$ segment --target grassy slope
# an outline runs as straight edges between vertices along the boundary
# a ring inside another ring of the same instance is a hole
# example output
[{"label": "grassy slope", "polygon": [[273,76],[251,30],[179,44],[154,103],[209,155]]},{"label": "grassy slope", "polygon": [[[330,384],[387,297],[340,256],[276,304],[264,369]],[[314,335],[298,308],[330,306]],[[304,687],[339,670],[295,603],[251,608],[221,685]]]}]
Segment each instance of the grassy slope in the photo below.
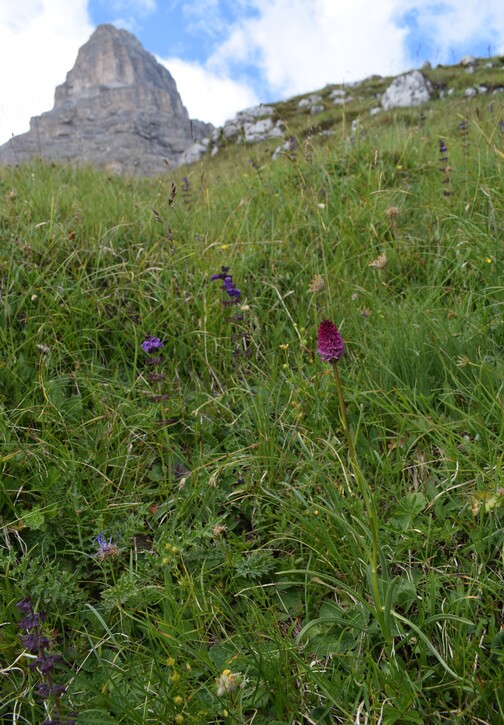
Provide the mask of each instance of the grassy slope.
[{"label": "grassy slope", "polygon": [[[49,699],[53,718],[77,710],[80,723],[134,722],[355,722],[497,722],[504,716],[502,617],[503,261],[502,98],[434,100],[421,115],[416,108],[368,116],[377,80],[352,103],[314,118],[335,134],[321,138],[306,132],[315,119],[294,113],[294,103],[277,106],[297,142],[295,155],[270,163],[271,145],[225,147],[216,158],[156,180],[133,181],[108,177],[96,171],[42,165],[0,171],[2,359],[0,373],[3,563],[1,715],[42,722],[42,701],[31,692],[45,677],[28,669],[19,636],[15,603],[27,595],[47,614],[47,629],[64,658],[53,679],[68,686],[59,711]],[[327,317],[338,323],[348,347],[339,367],[360,463],[379,526],[380,611],[371,585],[372,523],[351,471],[330,370],[315,354],[317,325]],[[209,280],[224,264],[242,292],[241,306],[224,306],[220,283]],[[153,366],[139,346],[147,333],[163,338],[162,360]],[[241,686],[217,694],[216,679],[226,668],[241,675]],[[96,537],[103,531],[121,550],[98,558]],[[449,162],[440,162],[439,140],[446,142]],[[359,116],[362,128],[352,136],[350,122]],[[369,265],[384,255],[388,263],[381,270]]]}]

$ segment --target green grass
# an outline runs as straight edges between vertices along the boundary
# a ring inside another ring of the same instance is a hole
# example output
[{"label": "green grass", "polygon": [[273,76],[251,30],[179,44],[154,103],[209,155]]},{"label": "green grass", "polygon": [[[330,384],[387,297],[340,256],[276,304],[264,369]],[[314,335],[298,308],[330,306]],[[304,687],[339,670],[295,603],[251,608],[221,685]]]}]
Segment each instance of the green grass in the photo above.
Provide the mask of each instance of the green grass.
[{"label": "green grass", "polygon": [[[2,598],[0,713],[2,720],[33,723],[78,712],[78,723],[418,723],[501,722],[504,716],[503,559],[503,283],[504,192],[501,105],[457,99],[432,102],[422,118],[416,108],[366,117],[370,99],[326,115],[336,134],[319,139],[308,133],[310,118],[294,115],[286,120],[298,142],[295,156],[269,163],[270,145],[226,147],[216,158],[154,180],[118,179],[93,170],[41,164],[0,170],[1,448]],[[27,595],[46,616],[44,630],[62,657],[51,677],[68,687],[60,702],[38,698],[34,688],[48,677],[28,667],[31,655],[23,647],[16,604]],[[317,325],[329,317],[340,327],[348,349],[338,365],[362,482],[348,452],[331,368],[316,356]],[[220,283],[209,278],[226,265],[242,294],[239,306],[224,306]],[[148,333],[163,338],[162,361],[152,366],[140,345]],[[101,533],[121,550],[98,558],[96,537]],[[440,171],[439,139],[448,145],[449,171]],[[350,140],[350,122],[359,116],[364,128]],[[384,255],[388,263],[380,269],[369,265]],[[470,123],[466,134],[457,127],[463,117]],[[378,561],[377,580],[371,572],[374,553]]]}]

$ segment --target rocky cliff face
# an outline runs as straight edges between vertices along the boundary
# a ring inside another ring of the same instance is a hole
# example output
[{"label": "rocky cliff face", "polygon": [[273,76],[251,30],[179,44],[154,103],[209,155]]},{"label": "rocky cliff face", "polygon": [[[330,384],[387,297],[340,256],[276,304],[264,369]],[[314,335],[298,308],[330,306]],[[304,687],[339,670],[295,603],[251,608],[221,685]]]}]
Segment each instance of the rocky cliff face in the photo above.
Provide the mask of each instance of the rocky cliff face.
[{"label": "rocky cliff face", "polygon": [[147,52],[132,34],[108,24],[98,27],[89,40],[79,51],[75,66],[68,72],[65,83],[56,88],[54,109],[31,119],[29,132],[15,137],[0,147],[0,164],[17,164],[35,157],[41,157],[48,160],[89,163],[105,167],[117,172],[151,176],[166,170],[166,163],[172,166],[178,165],[182,153],[196,140],[208,134],[213,127],[198,121],[191,122],[170,73]]}]

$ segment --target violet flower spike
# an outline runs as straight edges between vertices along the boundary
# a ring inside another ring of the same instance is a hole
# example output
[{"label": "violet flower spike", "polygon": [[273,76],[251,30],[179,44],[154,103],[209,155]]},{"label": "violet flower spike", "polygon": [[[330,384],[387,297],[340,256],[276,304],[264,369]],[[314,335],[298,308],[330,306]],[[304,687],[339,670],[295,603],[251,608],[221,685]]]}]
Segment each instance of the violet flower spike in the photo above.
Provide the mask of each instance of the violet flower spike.
[{"label": "violet flower spike", "polygon": [[345,351],[345,347],[342,336],[337,327],[331,320],[325,320],[321,322],[318,331],[318,353],[323,361],[335,363],[342,357]]},{"label": "violet flower spike", "polygon": [[222,271],[222,272],[211,276],[210,280],[213,281],[220,280],[224,280],[226,276],[228,276],[229,267],[223,266],[221,267]]}]

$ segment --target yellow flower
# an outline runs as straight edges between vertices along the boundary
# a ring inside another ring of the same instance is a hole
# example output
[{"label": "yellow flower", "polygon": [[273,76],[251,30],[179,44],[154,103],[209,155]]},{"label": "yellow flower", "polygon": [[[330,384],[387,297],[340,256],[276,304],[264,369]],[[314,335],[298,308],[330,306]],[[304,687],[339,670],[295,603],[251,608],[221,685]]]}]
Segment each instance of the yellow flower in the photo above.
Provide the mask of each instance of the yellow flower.
[{"label": "yellow flower", "polygon": [[169,657],[166,662],[169,667],[173,667],[175,664],[175,660],[173,657]]},{"label": "yellow flower", "polygon": [[289,344],[287,343],[285,344],[281,344],[279,345],[280,349],[285,350],[287,350],[289,348]]},{"label": "yellow flower", "polygon": [[176,715],[174,719],[176,724],[181,724],[184,722],[184,718],[182,714],[180,714],[180,713]]},{"label": "yellow flower", "polygon": [[173,700],[174,704],[178,706],[182,704],[183,702],[183,698],[179,695],[178,695],[173,698]]}]

